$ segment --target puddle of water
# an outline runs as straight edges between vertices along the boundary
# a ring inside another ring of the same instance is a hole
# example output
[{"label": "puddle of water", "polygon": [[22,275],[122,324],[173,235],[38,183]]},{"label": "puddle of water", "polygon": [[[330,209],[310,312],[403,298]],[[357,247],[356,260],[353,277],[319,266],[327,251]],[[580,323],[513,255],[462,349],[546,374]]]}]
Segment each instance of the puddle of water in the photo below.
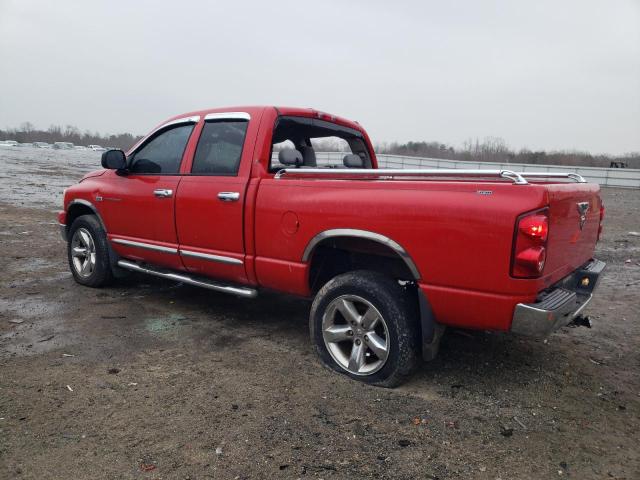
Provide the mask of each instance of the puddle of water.
[{"label": "puddle of water", "polygon": [[48,300],[35,290],[33,294],[10,298],[0,298],[0,311],[6,315],[16,316],[27,319],[43,319],[52,318],[65,309],[65,303],[61,301],[55,301]]},{"label": "puddle of water", "polygon": [[34,257],[30,257],[28,258],[23,258],[15,261],[18,263],[17,269],[21,271],[27,271],[31,272],[39,270],[48,269],[59,264],[59,261],[51,261],[46,259]]},{"label": "puddle of water", "polygon": [[158,334],[172,330],[180,326],[182,321],[183,321],[187,318],[181,314],[172,313],[168,315],[163,317],[154,317],[148,318],[144,320],[145,328],[149,332]]}]

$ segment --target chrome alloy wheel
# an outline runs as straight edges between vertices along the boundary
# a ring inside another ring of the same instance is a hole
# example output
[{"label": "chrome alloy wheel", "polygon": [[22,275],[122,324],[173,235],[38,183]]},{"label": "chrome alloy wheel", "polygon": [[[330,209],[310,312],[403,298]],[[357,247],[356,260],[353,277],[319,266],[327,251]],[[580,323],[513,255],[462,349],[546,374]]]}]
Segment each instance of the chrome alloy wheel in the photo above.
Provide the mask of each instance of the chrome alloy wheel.
[{"label": "chrome alloy wheel", "polygon": [[74,233],[71,242],[71,247],[72,263],[77,274],[85,278],[90,276],[94,271],[96,264],[96,249],[94,240],[88,230],[84,228],[79,228]]},{"label": "chrome alloy wheel", "polygon": [[339,365],[350,373],[356,375],[371,375],[383,367],[388,357],[390,344],[390,338],[386,322],[378,310],[367,300],[356,295],[342,295],[332,301],[326,309],[322,321],[322,334],[325,345],[331,356]]}]

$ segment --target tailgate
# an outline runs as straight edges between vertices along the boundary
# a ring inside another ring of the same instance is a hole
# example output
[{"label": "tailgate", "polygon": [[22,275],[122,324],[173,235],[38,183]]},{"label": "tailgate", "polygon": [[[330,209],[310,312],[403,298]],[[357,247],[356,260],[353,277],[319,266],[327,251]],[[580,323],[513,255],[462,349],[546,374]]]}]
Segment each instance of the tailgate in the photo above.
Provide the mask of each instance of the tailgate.
[{"label": "tailgate", "polygon": [[547,250],[547,258],[544,271],[545,283],[553,283],[561,279],[591,259],[593,255],[597,239],[600,221],[600,210],[602,205],[599,193],[600,189],[597,184],[547,184],[549,211],[549,228]]}]

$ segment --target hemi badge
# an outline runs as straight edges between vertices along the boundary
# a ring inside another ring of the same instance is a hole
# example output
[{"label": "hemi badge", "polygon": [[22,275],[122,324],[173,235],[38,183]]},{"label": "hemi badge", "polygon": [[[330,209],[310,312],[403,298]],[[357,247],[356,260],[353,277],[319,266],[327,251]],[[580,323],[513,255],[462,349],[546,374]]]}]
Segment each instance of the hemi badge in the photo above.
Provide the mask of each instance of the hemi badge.
[{"label": "hemi badge", "polygon": [[478,190],[476,193],[480,195],[492,195],[493,192],[490,190]]}]

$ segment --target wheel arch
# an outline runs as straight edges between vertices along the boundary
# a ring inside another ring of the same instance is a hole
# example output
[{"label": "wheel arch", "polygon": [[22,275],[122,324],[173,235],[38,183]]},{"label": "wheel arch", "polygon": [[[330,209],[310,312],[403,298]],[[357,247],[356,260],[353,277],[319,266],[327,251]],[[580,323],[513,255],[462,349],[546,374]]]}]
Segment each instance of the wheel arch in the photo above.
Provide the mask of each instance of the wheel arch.
[{"label": "wheel arch", "polygon": [[383,268],[391,268],[400,274],[403,280],[416,281],[421,278],[419,270],[408,253],[399,243],[384,235],[371,231],[356,229],[341,228],[322,231],[314,236],[307,245],[302,256],[302,261],[309,264],[309,288],[314,291],[314,284],[317,280],[319,267],[316,263],[324,261],[318,253],[325,253],[325,258],[327,250],[332,249],[336,255],[356,254],[362,257],[383,257],[389,260]]},{"label": "wheel arch", "polygon": [[68,236],[71,226],[77,217],[84,215],[95,215],[106,234],[107,230],[105,225],[96,207],[89,201],[82,199],[73,199],[68,205],[66,211],[66,232]]}]

